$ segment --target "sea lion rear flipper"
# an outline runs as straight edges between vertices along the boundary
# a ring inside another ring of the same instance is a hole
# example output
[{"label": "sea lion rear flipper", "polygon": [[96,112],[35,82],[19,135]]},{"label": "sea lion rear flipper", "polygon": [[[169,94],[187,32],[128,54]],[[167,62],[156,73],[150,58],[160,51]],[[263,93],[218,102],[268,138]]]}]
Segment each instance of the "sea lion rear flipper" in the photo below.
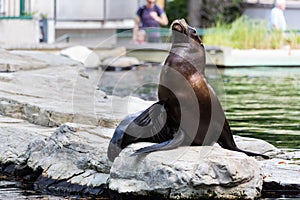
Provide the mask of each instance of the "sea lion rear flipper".
[{"label": "sea lion rear flipper", "polygon": [[217,141],[220,146],[226,149],[235,151],[242,152],[249,156],[259,156],[265,159],[269,159],[269,156],[258,153],[251,152],[240,149],[237,146],[232,135],[229,124],[227,120],[225,120],[224,126],[222,132],[218,141]]},{"label": "sea lion rear flipper", "polygon": [[175,133],[173,138],[164,142],[156,144],[139,149],[134,153],[130,156],[140,155],[141,154],[148,153],[156,151],[167,150],[176,148],[181,145],[184,140],[184,131],[179,128],[177,132]]}]

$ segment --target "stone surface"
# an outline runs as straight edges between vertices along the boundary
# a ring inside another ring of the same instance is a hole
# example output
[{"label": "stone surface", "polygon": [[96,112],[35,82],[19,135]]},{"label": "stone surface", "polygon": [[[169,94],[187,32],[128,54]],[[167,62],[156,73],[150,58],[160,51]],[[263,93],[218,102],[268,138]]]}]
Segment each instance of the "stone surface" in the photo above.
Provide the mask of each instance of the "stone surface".
[{"label": "stone surface", "polygon": [[71,183],[96,187],[101,185],[105,185],[107,180],[110,168],[110,163],[106,155],[109,140],[113,130],[109,129],[76,124],[64,124],[57,129],[49,138],[38,138],[30,143],[28,150],[30,155],[27,161],[27,165],[31,168],[35,170],[39,168],[43,168],[43,176],[57,181],[66,180]]},{"label": "stone surface", "polygon": [[114,57],[117,58],[115,57],[120,57],[126,55],[127,51],[125,47],[118,47],[116,48],[107,50],[103,50],[103,51],[97,53],[97,54],[101,61],[102,61],[108,58]]},{"label": "stone surface", "polygon": [[71,47],[61,50],[60,54],[64,56],[66,56],[74,60],[81,62],[84,66],[89,67],[96,67],[100,65],[100,60],[97,54],[88,48],[83,46],[73,46],[75,47]]},{"label": "stone surface", "polygon": [[[38,188],[46,188],[51,190],[47,187],[61,184],[62,181],[71,184],[94,188],[99,187],[104,187],[109,176],[109,172],[111,164],[106,155],[109,140],[114,130],[110,129],[92,126],[76,124],[62,124],[58,129],[39,126],[31,124],[23,120],[6,117],[0,115],[0,164],[13,164],[17,166],[25,166],[36,171],[40,171],[44,181],[36,183]],[[45,180],[52,180],[50,182]]]},{"label": "stone surface", "polygon": [[0,163],[13,163],[17,165],[24,164],[29,157],[28,150],[28,146],[33,140],[38,139],[42,140],[48,137],[53,133],[54,129],[52,128],[37,126],[29,123],[23,120],[6,117],[0,115]]},{"label": "stone surface", "polygon": [[121,56],[123,57],[113,57],[105,59],[102,63],[103,66],[120,67],[125,67],[132,66],[140,64],[139,60],[137,58],[131,57],[127,57]]},{"label": "stone surface", "polygon": [[[145,101],[132,97],[121,98],[107,95],[98,89],[98,81],[102,71],[92,72],[84,68],[82,64],[60,56],[46,53],[25,52],[21,51],[11,52],[0,50],[2,55],[0,62],[4,65],[14,66],[14,73],[0,73],[0,163],[8,169],[7,171],[13,171],[11,165],[15,165],[20,173],[24,170],[34,169],[39,176],[35,185],[43,191],[60,191],[64,194],[81,192],[85,194],[98,194],[106,184],[112,163],[107,160],[106,153],[108,144],[117,123],[127,115],[144,109],[154,102]],[[264,141],[254,139],[235,136],[236,144],[243,149],[268,154],[272,159],[255,161],[241,153],[224,150],[217,146],[206,148],[210,151],[198,150],[204,147],[183,147],[169,151],[154,152],[146,156],[134,157],[128,156],[133,149],[146,144],[136,144],[127,148],[113,165],[111,173],[110,187],[119,192],[136,191],[140,194],[146,194],[150,191],[173,197],[196,196],[205,194],[217,197],[234,198],[240,194],[243,198],[258,195],[254,187],[261,184],[261,179],[251,179],[248,172],[260,166],[263,179],[263,191],[278,189],[282,192],[299,191],[300,185],[300,149],[288,150],[278,149]],[[235,194],[234,189],[240,188],[246,185],[247,189],[239,189]],[[205,159],[209,152],[214,155],[209,159]],[[233,166],[241,160],[239,169]],[[251,175],[257,177],[258,170]],[[130,167],[132,171],[124,171]],[[2,68],[5,72],[9,68]],[[231,155],[230,160],[226,155]],[[145,169],[151,169],[145,173]]]},{"label": "stone surface", "polygon": [[264,183],[267,191],[268,190],[282,190],[284,191],[285,189],[297,191],[300,193],[300,157],[300,151],[298,150],[293,150],[295,151],[288,152],[284,152],[279,155],[275,158],[268,160],[259,161],[260,164],[263,172],[264,178]]},{"label": "stone surface", "polygon": [[0,72],[12,72],[22,70],[26,70],[39,69],[44,68],[49,66],[49,64],[34,58],[28,56],[22,55],[13,54],[8,52],[8,51],[1,49],[0,50]]},{"label": "stone surface", "polygon": [[106,127],[115,127],[116,123],[130,113],[136,112],[144,109],[149,106],[152,102],[147,102],[134,97],[127,97],[123,98],[107,95],[98,89],[98,82],[103,72],[90,70],[83,68],[81,64],[75,65],[76,63],[64,59],[58,60],[52,64],[50,62],[47,68],[30,71],[20,71],[10,74],[4,73],[0,73],[0,114],[6,115],[12,117],[25,119],[32,123],[45,126],[58,126],[63,123],[72,122],[94,125],[100,125]]},{"label": "stone surface", "polygon": [[12,51],[8,51],[11,53],[15,55],[25,56],[39,61],[44,62],[52,66],[61,66],[59,67],[68,66],[76,66],[81,65],[81,63],[72,59],[62,56],[57,53],[52,53],[36,51],[29,51],[16,50]]},{"label": "stone surface", "polygon": [[[263,140],[259,140],[254,138],[244,137],[233,135],[234,139],[240,149],[247,149],[248,151],[255,152],[267,155],[272,158],[273,157],[282,153],[282,151],[271,144]],[[264,160],[263,159],[259,157],[256,159],[260,159]]]},{"label": "stone surface", "polygon": [[[110,188],[120,192],[131,192],[135,191],[139,194],[147,194],[151,191],[161,195],[170,195],[175,198],[184,195],[198,196],[204,194],[226,198],[232,198],[236,195],[241,195],[245,198],[256,194],[253,188],[253,184],[248,183],[251,169],[260,166],[263,180],[265,193],[277,189],[282,192],[291,190],[296,191],[300,188],[299,178],[300,174],[299,164],[300,150],[289,151],[279,150],[260,140],[241,137],[237,137],[237,145],[247,150],[246,144],[251,140],[250,147],[255,146],[261,153],[260,149],[275,149],[267,152],[273,159],[257,161],[241,153],[225,150],[216,145],[212,147],[183,147],[169,151],[151,153],[146,156],[132,157],[128,156],[133,152],[133,148],[137,148],[147,144],[140,143],[129,147],[122,152],[120,157],[116,159],[111,171]],[[108,143],[113,133],[114,129],[88,125],[69,123],[64,124],[57,128],[52,128],[31,124],[24,120],[0,116],[0,163],[25,166],[40,172],[41,176],[36,182],[36,187],[47,192],[67,192],[86,191],[86,186],[92,191],[105,187],[109,176],[111,165],[106,156]],[[247,186],[247,190],[241,190],[243,186]],[[233,188],[240,191],[235,193]],[[240,167],[234,167],[236,163]],[[226,187],[226,192],[222,191]]]},{"label": "stone surface", "polygon": [[259,196],[263,181],[258,162],[253,158],[251,158],[242,153],[226,150],[218,146],[208,147],[182,147],[172,150],[160,152],[154,152],[147,155],[137,156],[130,156],[136,149],[150,145],[148,143],[141,143],[131,145],[121,152],[120,156],[115,160],[110,171],[109,188],[120,193],[131,193],[141,195],[159,194],[165,197],[174,198],[201,198],[206,197],[235,199],[236,198],[254,198]]}]

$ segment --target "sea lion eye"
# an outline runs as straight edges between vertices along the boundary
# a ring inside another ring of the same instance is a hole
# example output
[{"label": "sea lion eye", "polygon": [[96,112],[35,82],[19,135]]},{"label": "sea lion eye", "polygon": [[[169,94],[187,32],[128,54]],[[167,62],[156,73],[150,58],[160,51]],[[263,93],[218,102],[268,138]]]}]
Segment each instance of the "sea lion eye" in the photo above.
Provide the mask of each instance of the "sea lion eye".
[{"label": "sea lion eye", "polygon": [[197,33],[196,29],[192,28],[189,28],[189,34],[195,36],[197,35]]}]

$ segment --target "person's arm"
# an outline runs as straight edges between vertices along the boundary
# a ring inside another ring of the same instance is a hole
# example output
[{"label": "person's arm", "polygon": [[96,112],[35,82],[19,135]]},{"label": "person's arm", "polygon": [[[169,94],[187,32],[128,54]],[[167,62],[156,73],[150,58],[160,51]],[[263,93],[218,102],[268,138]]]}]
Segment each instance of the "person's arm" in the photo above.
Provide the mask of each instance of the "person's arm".
[{"label": "person's arm", "polygon": [[279,28],[277,24],[273,24],[273,30],[279,30]]},{"label": "person's arm", "polygon": [[135,20],[135,25],[133,29],[132,41],[135,43],[137,40],[138,31],[139,31],[140,18],[138,15],[136,16],[134,22]]},{"label": "person's arm", "polygon": [[278,21],[278,12],[277,14],[276,10],[272,9],[271,14],[270,20],[271,26],[272,29],[275,30],[279,30]]},{"label": "person's arm", "polygon": [[168,25],[168,20],[167,15],[163,12],[159,17],[156,11],[155,13],[154,11],[150,13],[151,17],[161,25],[165,26]]}]

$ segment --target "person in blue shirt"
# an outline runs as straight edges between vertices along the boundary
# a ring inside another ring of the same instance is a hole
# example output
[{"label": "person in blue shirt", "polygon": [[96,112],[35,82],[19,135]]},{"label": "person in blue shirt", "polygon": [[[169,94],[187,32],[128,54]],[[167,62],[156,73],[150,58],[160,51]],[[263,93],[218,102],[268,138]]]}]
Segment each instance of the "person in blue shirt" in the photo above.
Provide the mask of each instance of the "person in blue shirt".
[{"label": "person in blue shirt", "polygon": [[158,30],[161,25],[166,26],[164,25],[168,25],[168,19],[166,14],[162,8],[156,4],[156,0],[146,0],[146,5],[144,5],[139,8],[136,13],[135,22],[135,26],[133,32],[133,42],[135,43],[137,42],[137,38],[140,30],[145,30],[147,34],[146,33],[147,42],[159,42],[161,41],[160,34]]},{"label": "person in blue shirt", "polygon": [[286,7],[286,1],[284,0],[276,0],[275,7],[271,10],[270,21],[271,29],[274,30],[278,30],[285,31],[286,29],[286,22],[284,14],[283,10],[284,11]]}]

